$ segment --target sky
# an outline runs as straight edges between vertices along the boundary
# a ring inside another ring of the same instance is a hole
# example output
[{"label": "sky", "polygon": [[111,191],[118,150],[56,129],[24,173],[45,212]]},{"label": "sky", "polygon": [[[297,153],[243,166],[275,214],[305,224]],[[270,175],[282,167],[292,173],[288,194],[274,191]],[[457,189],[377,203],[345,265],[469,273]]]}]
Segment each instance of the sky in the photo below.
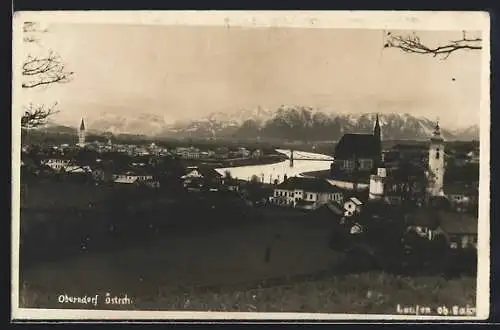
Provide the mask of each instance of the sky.
[{"label": "sky", "polygon": [[[276,110],[281,104],[312,106],[331,113],[353,113],[370,112],[389,113],[398,112],[438,119],[446,127],[457,128],[479,123],[481,67],[481,51],[457,52],[444,61],[428,56],[405,54],[397,49],[383,49],[385,31],[372,29],[257,28],[145,25],[126,25],[68,24],[48,24],[48,31],[41,36],[41,43],[35,51],[55,50],[63,57],[68,69],[75,72],[74,79],[69,83],[35,90],[23,91],[23,101],[52,103],[57,100],[60,111],[53,120],[77,126],[81,117],[96,118],[105,113],[114,113],[124,116],[132,116],[138,113],[148,113],[164,116],[166,123],[199,118],[213,112],[231,112],[259,107]],[[461,38],[461,32],[426,32],[418,32],[422,41],[432,44]]]}]

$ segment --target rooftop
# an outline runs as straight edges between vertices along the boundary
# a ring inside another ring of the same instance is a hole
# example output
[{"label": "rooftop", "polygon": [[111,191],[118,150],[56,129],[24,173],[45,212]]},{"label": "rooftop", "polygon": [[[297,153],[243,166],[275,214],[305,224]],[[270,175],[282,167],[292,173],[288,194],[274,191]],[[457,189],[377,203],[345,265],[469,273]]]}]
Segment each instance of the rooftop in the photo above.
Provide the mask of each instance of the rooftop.
[{"label": "rooftop", "polygon": [[457,195],[474,196],[478,196],[478,190],[473,187],[473,185],[463,183],[455,182],[453,183],[445,184],[443,188],[445,194],[448,195]]},{"label": "rooftop", "polygon": [[439,211],[439,215],[440,225],[441,229],[448,234],[478,234],[478,218],[472,215],[466,213],[462,213],[446,211]]},{"label": "rooftop", "polygon": [[409,225],[415,226],[426,227],[432,229],[436,229],[440,222],[440,218],[437,211],[431,208],[420,208],[414,212],[407,215],[407,220]]},{"label": "rooftop", "polygon": [[350,157],[355,153],[357,157],[366,158],[374,158],[378,157],[379,144],[377,139],[374,135],[370,134],[345,134],[340,140],[337,145],[335,149],[335,157],[341,159],[345,157]]},{"label": "rooftop", "polygon": [[284,182],[278,185],[275,189],[290,190],[302,190],[310,192],[341,192],[341,189],[332,185],[327,181],[323,179],[315,178],[295,177],[291,177]]}]

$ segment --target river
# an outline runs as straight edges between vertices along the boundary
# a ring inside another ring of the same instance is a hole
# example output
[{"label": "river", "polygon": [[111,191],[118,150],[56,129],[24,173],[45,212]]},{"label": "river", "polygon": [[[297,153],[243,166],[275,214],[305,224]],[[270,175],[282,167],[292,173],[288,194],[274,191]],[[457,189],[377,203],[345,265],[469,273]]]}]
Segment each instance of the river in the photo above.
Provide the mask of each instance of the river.
[{"label": "river", "polygon": [[[293,167],[290,167],[290,160],[286,160],[278,163],[261,165],[253,165],[237,167],[222,168],[216,169],[219,173],[223,174],[227,171],[230,171],[232,177],[244,180],[249,180],[254,175],[256,175],[266,183],[271,183],[276,179],[281,183],[286,173],[286,177],[300,176],[301,173],[314,171],[329,170],[333,157],[327,155],[315,153],[299,151],[294,151],[294,162]],[[277,151],[284,154],[289,157],[290,155],[290,150],[278,149]],[[319,160],[301,160],[300,158],[315,159]]]}]

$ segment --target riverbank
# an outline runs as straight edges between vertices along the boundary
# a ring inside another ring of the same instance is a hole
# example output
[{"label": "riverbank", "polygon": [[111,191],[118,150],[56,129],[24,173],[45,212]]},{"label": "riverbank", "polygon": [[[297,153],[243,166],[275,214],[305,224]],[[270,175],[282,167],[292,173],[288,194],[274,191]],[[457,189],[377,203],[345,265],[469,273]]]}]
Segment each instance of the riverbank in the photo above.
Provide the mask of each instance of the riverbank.
[{"label": "riverbank", "polygon": [[219,160],[215,159],[184,160],[184,161],[187,166],[199,166],[201,165],[215,168],[235,167],[253,166],[274,164],[279,163],[283,161],[288,160],[288,156],[281,154],[274,155],[268,155],[258,158],[240,158]]},{"label": "riverbank", "polygon": [[314,171],[306,172],[301,173],[301,176],[308,177],[312,177],[326,179],[330,179],[330,177],[331,175],[329,170],[322,170],[318,171]]}]

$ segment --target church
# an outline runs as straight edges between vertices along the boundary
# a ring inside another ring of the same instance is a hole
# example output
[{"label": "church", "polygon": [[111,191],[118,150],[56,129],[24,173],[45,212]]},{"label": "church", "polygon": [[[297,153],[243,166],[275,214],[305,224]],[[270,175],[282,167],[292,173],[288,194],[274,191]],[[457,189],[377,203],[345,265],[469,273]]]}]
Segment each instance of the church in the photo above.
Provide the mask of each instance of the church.
[{"label": "church", "polygon": [[82,117],[81,122],[77,133],[78,135],[78,141],[77,145],[82,148],[86,145],[86,132],[84,120]]},{"label": "church", "polygon": [[378,167],[382,160],[382,144],[381,129],[378,114],[372,134],[357,134],[353,133],[345,134],[340,140],[336,146],[334,152],[335,159],[331,166],[331,177],[350,175],[356,173],[362,176],[367,176],[377,170]]}]

